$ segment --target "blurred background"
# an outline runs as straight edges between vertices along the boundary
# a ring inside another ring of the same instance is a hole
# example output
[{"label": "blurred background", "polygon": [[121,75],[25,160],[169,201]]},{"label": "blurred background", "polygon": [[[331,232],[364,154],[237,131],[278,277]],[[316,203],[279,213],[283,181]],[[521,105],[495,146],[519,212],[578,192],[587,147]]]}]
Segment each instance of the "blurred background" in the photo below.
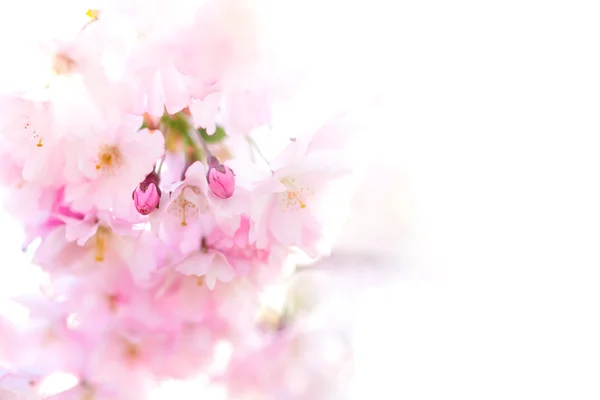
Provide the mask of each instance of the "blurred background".
[{"label": "blurred background", "polygon": [[[515,1],[491,2],[461,1],[377,2],[326,2],[308,33],[315,37],[331,33],[323,45],[321,62],[339,79],[339,97],[358,97],[376,87],[377,107],[363,111],[370,128],[364,138],[364,170],[349,217],[332,257],[321,262],[322,271],[311,272],[328,288],[321,302],[323,319],[350,329],[354,353],[354,379],[349,391],[352,399],[600,399],[600,250],[600,130],[600,31],[598,5],[591,1]],[[31,273],[20,250],[22,236],[17,225],[6,214],[0,214],[0,292],[3,297],[30,289]],[[5,39],[10,32],[10,25],[2,23]],[[12,306],[2,301],[3,311]]]}]

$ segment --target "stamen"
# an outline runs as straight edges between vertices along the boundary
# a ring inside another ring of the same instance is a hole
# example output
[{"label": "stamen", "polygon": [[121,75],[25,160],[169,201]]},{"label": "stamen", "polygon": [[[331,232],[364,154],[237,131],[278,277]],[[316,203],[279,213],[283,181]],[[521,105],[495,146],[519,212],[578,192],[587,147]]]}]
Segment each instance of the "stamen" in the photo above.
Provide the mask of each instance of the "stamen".
[{"label": "stamen", "polygon": [[99,16],[99,10],[95,10],[91,9],[86,12],[86,16],[87,16],[93,20],[97,20]]},{"label": "stamen", "polygon": [[95,260],[98,262],[103,262],[104,260],[105,246],[105,240],[101,235],[97,235],[99,236],[96,236],[96,251]]},{"label": "stamen", "polygon": [[307,207],[306,200],[312,192],[311,188],[302,187],[298,187],[295,182],[295,179],[287,177],[280,180],[286,187],[287,191],[279,194],[279,200],[282,211],[290,209],[303,209]]},{"label": "stamen", "polygon": [[125,357],[130,361],[134,361],[140,358],[140,350],[139,348],[136,344],[129,342],[126,343],[125,352]]},{"label": "stamen", "polygon": [[58,76],[68,76],[72,74],[75,70],[76,64],[74,60],[64,54],[59,53],[54,56],[53,64],[52,66],[54,73]]},{"label": "stamen", "polygon": [[197,195],[201,193],[199,188],[192,186],[186,186],[179,195],[176,199],[169,207],[168,212],[177,216],[181,219],[181,226],[188,226],[188,220],[193,217],[197,215],[200,210],[198,205],[191,201],[186,199],[185,194],[187,191],[191,191]]},{"label": "stamen", "polygon": [[101,170],[105,173],[112,173],[115,169],[121,165],[122,161],[122,154],[118,148],[114,146],[104,146],[98,154],[98,160],[96,166],[96,170],[100,171]]},{"label": "stamen", "polygon": [[118,295],[114,294],[107,296],[107,300],[109,309],[111,312],[116,312],[118,307],[118,299],[119,301]]},{"label": "stamen", "polygon": [[106,246],[106,241],[110,232],[108,228],[101,226],[99,226],[95,236],[95,260],[98,262],[103,262],[105,258]]},{"label": "stamen", "polygon": [[287,193],[288,197],[288,201],[289,199],[291,203],[292,202],[295,200],[299,203],[301,208],[305,208],[306,206],[306,205],[302,200],[297,192],[288,191]]},{"label": "stamen", "polygon": [[187,226],[186,216],[186,212],[187,204],[190,203],[186,200],[183,201],[182,210],[182,220],[181,225],[183,226]]}]

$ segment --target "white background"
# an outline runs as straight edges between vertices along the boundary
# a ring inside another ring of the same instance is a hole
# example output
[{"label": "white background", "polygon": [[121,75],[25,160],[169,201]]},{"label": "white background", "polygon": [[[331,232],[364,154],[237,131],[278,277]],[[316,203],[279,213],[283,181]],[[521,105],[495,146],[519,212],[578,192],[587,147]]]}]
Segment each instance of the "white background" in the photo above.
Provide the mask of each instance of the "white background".
[{"label": "white background", "polygon": [[389,141],[379,149],[382,163],[400,171],[405,180],[389,181],[389,186],[404,185],[411,203],[409,221],[417,262],[400,265],[400,279],[386,290],[374,291],[365,300],[360,331],[368,347],[361,350],[363,388],[357,399],[600,399],[600,245],[600,130],[600,36],[598,20],[600,3],[580,1],[422,1],[396,3],[394,11],[388,10],[382,22],[388,35],[383,84],[388,90],[387,114],[373,134]]},{"label": "white background", "polygon": [[[365,289],[356,316],[356,382],[353,390],[355,399],[600,399],[600,131],[600,14],[597,1],[426,1],[395,2],[380,0],[372,2],[334,2],[320,14],[327,28],[347,44],[330,50],[331,60],[323,60],[333,71],[340,62],[353,61],[338,70],[347,80],[356,75],[361,87],[377,87],[383,95],[364,145],[374,163],[361,192],[363,196],[342,244],[400,254],[391,271],[376,263],[363,265],[377,274],[388,274],[384,284]],[[3,225],[1,248],[3,254],[1,291],[10,285],[5,279],[13,274],[16,240],[10,225]]]}]

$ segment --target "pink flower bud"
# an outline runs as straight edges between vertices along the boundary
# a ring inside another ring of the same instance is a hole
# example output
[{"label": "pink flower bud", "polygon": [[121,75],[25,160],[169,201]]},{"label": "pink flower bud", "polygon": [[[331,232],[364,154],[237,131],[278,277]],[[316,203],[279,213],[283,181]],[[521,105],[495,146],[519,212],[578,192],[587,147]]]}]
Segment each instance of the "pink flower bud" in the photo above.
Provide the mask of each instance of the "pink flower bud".
[{"label": "pink flower bud", "polygon": [[209,187],[214,194],[218,197],[224,199],[230,198],[233,195],[235,187],[235,174],[230,168],[220,163],[216,157],[210,156],[208,160],[209,169],[206,176]]},{"label": "pink flower bud", "polygon": [[161,194],[160,188],[158,186],[158,177],[155,173],[151,173],[144,181],[140,183],[133,193],[132,197],[134,201],[136,209],[141,215],[147,215],[154,211],[159,205]]}]

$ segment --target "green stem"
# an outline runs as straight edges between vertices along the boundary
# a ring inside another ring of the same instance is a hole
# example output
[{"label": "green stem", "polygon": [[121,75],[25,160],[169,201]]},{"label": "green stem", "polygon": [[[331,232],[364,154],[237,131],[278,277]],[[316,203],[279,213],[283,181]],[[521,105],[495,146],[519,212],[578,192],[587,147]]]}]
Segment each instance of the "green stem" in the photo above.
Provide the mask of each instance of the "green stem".
[{"label": "green stem", "polygon": [[271,166],[268,160],[264,155],[260,149],[257,144],[250,136],[246,136],[246,139],[252,149],[256,151],[256,152],[260,157],[267,165],[272,172],[272,170]]},{"label": "green stem", "polygon": [[[207,144],[203,137],[201,129],[203,130],[203,128],[201,128],[197,131],[193,131],[193,133],[203,148],[204,152],[205,152],[207,157],[210,157],[212,154],[209,149]],[[195,135],[197,132],[197,136]]]},{"label": "green stem", "polygon": [[197,146],[196,142],[192,139],[188,133],[189,132],[181,132],[186,147],[191,148],[192,148],[197,159],[198,160],[204,159],[203,158],[203,154],[201,149]]}]

